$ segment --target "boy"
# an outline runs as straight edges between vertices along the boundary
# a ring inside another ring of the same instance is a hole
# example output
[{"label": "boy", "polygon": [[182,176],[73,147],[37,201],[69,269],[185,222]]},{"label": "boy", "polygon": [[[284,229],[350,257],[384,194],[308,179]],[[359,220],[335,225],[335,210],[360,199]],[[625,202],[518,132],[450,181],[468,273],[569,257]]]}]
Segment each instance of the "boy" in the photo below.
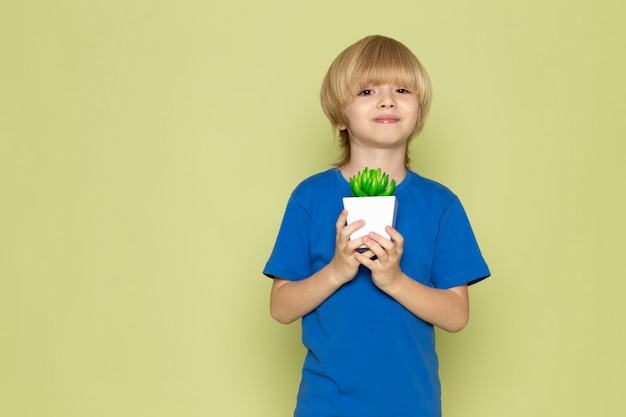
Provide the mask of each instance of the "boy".
[{"label": "boy", "polygon": [[[270,306],[271,316],[283,324],[302,318],[303,344],[307,347],[295,417],[370,417],[441,416],[440,387],[433,325],[451,332],[460,331],[469,320],[468,286],[490,276],[460,201],[450,190],[409,170],[408,144],[423,126],[429,110],[431,91],[428,75],[412,52],[395,40],[380,36],[369,36],[347,48],[332,63],[322,84],[321,99],[324,112],[339,132],[343,154],[334,168],[308,178],[295,189],[289,201],[273,252],[263,272],[273,279]],[[346,225],[347,212],[342,209],[342,197],[351,195],[348,179],[366,166],[374,169],[379,167],[398,183],[395,194],[398,202],[396,226],[385,228],[391,239],[373,233],[351,241],[349,236],[365,224],[361,220]],[[363,244],[369,249],[361,254],[356,250]]]}]

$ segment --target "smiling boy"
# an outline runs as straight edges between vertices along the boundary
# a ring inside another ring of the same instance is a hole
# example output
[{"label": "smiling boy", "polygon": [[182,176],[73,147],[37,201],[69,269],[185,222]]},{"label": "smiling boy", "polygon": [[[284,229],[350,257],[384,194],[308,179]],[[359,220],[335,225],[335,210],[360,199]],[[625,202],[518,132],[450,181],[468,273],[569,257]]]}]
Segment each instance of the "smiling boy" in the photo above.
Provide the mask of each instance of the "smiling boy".
[{"label": "smiling boy", "polygon": [[[317,174],[300,183],[290,198],[273,252],[263,272],[273,279],[270,304],[271,315],[282,324],[302,319],[303,342],[307,349],[295,417],[441,416],[441,406],[438,361],[434,346],[434,325],[451,332],[463,330],[469,319],[468,286],[490,275],[460,201],[449,189],[410,170],[408,148],[410,140],[421,131],[430,107],[431,88],[427,73],[413,53],[401,43],[383,36],[369,36],[347,48],[332,63],[322,85],[321,99],[323,110],[339,133],[343,153],[335,168]],[[342,209],[342,197],[351,195],[347,179],[366,167],[380,168],[397,181],[398,211],[395,228],[386,227],[390,240],[374,233],[350,241],[350,234],[364,226],[363,220],[346,224],[347,212]],[[355,249],[364,245],[369,249],[361,254]]]}]

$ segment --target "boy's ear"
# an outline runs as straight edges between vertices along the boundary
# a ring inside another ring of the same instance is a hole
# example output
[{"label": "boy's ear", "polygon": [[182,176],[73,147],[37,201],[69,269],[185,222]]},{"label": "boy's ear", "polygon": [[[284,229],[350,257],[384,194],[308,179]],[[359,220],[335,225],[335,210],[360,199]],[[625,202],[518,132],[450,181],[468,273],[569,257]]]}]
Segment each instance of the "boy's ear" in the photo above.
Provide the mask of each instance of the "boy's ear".
[{"label": "boy's ear", "polygon": [[339,123],[335,126],[337,130],[342,131],[347,129],[347,126],[345,124]]}]

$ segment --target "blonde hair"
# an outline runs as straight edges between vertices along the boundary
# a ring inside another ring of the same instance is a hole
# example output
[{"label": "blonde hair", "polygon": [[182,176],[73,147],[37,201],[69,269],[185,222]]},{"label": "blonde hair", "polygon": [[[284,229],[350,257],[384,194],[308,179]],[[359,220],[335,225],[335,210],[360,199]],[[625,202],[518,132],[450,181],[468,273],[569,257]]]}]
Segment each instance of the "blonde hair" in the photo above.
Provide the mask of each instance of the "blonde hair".
[{"label": "blonde hair", "polygon": [[[361,90],[370,85],[378,85],[386,83],[398,83],[416,92],[419,104],[417,122],[415,128],[409,137],[409,141],[421,131],[429,111],[432,93],[430,80],[426,71],[417,58],[405,45],[393,39],[378,35],[372,35],[364,38],[345,49],[333,62],[329,68],[323,81],[321,91],[321,106],[336,132],[338,126],[349,126],[345,111],[346,107]],[[348,129],[339,130],[340,143],[342,150],[341,158],[333,165],[338,166],[344,166],[350,159],[350,139]],[[405,157],[405,166],[409,166],[408,145]]]}]

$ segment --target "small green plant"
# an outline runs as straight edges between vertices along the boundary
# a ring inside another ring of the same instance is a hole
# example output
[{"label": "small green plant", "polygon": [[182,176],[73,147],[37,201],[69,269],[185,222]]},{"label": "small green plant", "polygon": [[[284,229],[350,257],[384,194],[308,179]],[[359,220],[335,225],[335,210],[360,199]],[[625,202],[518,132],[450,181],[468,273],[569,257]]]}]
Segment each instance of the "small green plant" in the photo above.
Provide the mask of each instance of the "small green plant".
[{"label": "small green plant", "polygon": [[394,180],[389,181],[389,177],[387,173],[383,173],[380,168],[374,170],[370,170],[366,166],[362,172],[358,172],[356,176],[351,177],[349,181],[353,196],[357,197],[378,196],[390,196],[394,194],[396,184]]}]

